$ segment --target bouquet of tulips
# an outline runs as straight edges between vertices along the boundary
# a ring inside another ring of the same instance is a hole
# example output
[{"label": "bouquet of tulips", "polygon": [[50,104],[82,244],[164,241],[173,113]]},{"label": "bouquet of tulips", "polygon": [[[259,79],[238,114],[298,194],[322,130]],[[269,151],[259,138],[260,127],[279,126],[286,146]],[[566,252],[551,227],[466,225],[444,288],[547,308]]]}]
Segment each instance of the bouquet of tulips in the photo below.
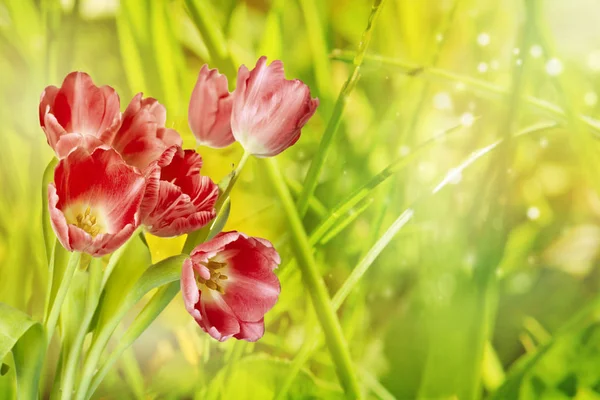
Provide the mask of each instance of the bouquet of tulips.
[{"label": "bouquet of tulips", "polygon": [[[220,342],[232,338],[254,342],[264,335],[264,316],[279,299],[280,285],[274,270],[280,264],[280,257],[269,241],[236,231],[222,232],[230,208],[229,195],[248,156],[273,157],[299,140],[301,129],[314,113],[319,101],[310,97],[309,88],[300,80],[285,80],[282,61],[269,63],[262,56],[253,70],[240,66],[235,92],[229,93],[227,78],[204,65],[201,69],[189,103],[188,121],[199,145],[220,148],[239,142],[245,151],[235,170],[217,185],[209,177],[201,175],[202,157],[195,149],[182,149],[182,140],[177,131],[166,126],[166,109],[155,99],[136,95],[122,114],[118,94],[109,86],[97,87],[87,73],[73,72],[66,76],[61,87],[49,86],[42,93],[39,106],[40,125],[56,155],[47,168],[43,184],[44,200],[43,225],[50,271],[45,314],[41,324],[2,304],[0,338],[12,336],[11,349],[0,345],[0,358],[12,349],[18,373],[18,392],[21,398],[37,398],[44,385],[40,381],[42,374],[51,384],[51,398],[83,400],[90,398],[110,368],[122,353],[148,326],[180,289],[187,310],[204,332]],[[144,233],[162,237],[187,236],[182,254],[150,265]],[[152,289],[158,288],[101,366],[100,359],[108,352],[107,345],[126,313]],[[80,292],[81,312],[75,313],[65,302],[68,292],[81,281],[85,282]],[[61,353],[56,371],[49,365],[48,348],[58,341]]]}]

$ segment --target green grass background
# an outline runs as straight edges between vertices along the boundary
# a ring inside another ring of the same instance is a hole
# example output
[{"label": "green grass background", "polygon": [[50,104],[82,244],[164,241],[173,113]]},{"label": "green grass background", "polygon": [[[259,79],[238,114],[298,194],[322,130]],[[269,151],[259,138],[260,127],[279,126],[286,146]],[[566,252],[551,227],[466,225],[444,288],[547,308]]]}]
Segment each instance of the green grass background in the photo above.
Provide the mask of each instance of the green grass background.
[{"label": "green grass background", "polygon": [[[524,0],[386,0],[364,36],[373,3],[367,0],[0,0],[0,300],[40,318],[48,274],[41,227],[41,175],[52,155],[37,119],[39,95],[47,84],[58,85],[70,70],[87,71],[98,85],[111,85],[120,93],[122,109],[137,91],[155,97],[168,108],[168,125],[180,131],[186,147],[196,146],[187,124],[187,104],[199,69],[205,62],[227,74],[233,89],[237,65],[253,66],[260,54],[284,60],[287,77],[304,80],[322,103],[297,144],[276,159],[285,184],[295,198],[317,184],[300,231],[289,225],[277,182],[267,178],[276,166],[251,158],[232,194],[233,208],[227,227],[272,240],[282,255],[280,301],[266,317],[267,333],[259,343],[217,343],[204,334],[186,313],[179,295],[119,363],[96,394],[97,398],[340,398],[343,394],[329,350],[320,338],[320,326],[293,250],[298,234],[310,236],[339,204],[359,193],[360,201],[311,243],[315,262],[332,298],[341,287],[351,288],[337,314],[363,397],[386,399],[474,399],[484,397],[507,399],[600,399],[600,271],[598,267],[600,195],[598,99],[600,64],[600,4],[591,0],[558,1]],[[198,149],[204,159],[203,172],[218,181],[230,172],[243,152],[237,144],[224,150]],[[179,253],[184,239],[148,238],[154,261]],[[317,179],[306,178],[312,160],[327,155]],[[360,192],[355,192],[391,164],[390,172]],[[11,371],[0,379],[0,387],[11,393]],[[363,62],[353,58],[360,47],[366,50]],[[353,271],[365,272],[353,276],[351,286],[342,286]]]}]

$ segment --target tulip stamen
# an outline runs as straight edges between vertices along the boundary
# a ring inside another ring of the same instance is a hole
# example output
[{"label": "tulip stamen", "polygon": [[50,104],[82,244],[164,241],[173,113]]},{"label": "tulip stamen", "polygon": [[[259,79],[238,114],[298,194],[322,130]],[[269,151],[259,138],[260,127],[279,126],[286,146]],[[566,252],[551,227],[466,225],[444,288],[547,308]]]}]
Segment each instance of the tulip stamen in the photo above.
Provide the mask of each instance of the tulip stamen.
[{"label": "tulip stamen", "polygon": [[93,237],[97,236],[100,232],[100,227],[97,223],[97,216],[93,215],[90,207],[88,206],[83,213],[77,214],[75,220],[73,224],[74,225],[83,230],[89,234]]},{"label": "tulip stamen", "polygon": [[210,275],[210,279],[205,279],[197,275],[197,280],[198,284],[205,286],[209,289],[218,291],[221,294],[225,294],[224,288],[220,281],[228,280],[228,275],[223,274],[222,269],[227,266],[227,263],[215,261],[211,259],[206,262],[199,263],[209,269]]}]

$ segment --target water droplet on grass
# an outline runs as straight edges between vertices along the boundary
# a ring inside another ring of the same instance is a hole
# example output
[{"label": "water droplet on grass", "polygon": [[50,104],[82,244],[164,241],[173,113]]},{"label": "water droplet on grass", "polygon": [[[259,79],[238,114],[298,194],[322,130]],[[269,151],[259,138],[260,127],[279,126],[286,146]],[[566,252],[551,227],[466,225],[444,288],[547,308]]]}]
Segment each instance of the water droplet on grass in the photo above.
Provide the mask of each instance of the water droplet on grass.
[{"label": "water droplet on grass", "polygon": [[539,208],[532,206],[527,209],[527,217],[531,220],[537,220],[540,216],[541,213],[540,212]]},{"label": "water droplet on grass", "polygon": [[598,100],[598,97],[596,93],[594,92],[587,92],[584,97],[584,102],[586,106],[592,107],[596,105]]},{"label": "water droplet on grass", "polygon": [[452,108],[452,100],[450,96],[447,92],[440,92],[436,94],[435,94],[433,98],[434,107],[439,110],[451,110]]},{"label": "water droplet on grass", "polygon": [[593,71],[600,71],[600,50],[596,50],[588,54],[588,58],[587,63],[589,68]]},{"label": "water droplet on grass", "polygon": [[460,118],[460,123],[464,126],[468,127],[472,126],[474,122],[474,118],[473,114],[469,113],[463,113]]},{"label": "water droplet on grass", "polygon": [[530,52],[531,56],[535,58],[539,58],[542,55],[543,51],[540,45],[535,45],[531,47]]},{"label": "water droplet on grass", "polygon": [[477,38],[477,43],[481,46],[483,47],[488,45],[490,42],[490,38],[489,34],[485,33],[480,33]]},{"label": "water droplet on grass", "polygon": [[556,76],[562,73],[563,69],[563,65],[561,61],[560,60],[556,58],[551,58],[546,64],[546,71],[548,74],[552,76]]}]

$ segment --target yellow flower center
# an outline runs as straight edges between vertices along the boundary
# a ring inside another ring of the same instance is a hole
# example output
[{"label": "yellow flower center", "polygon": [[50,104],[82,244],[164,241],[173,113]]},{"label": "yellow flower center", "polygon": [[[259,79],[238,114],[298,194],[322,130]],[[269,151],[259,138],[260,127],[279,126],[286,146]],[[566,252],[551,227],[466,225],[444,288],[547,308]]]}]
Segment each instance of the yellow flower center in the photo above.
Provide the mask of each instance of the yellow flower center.
[{"label": "yellow flower center", "polygon": [[197,275],[197,280],[198,284],[203,285],[212,290],[215,290],[222,294],[226,294],[225,293],[222,280],[223,281],[228,279],[227,275],[223,274],[220,270],[228,264],[222,262],[218,262],[213,260],[208,260],[210,261],[201,264],[208,268],[210,272],[210,278],[207,280]]},{"label": "yellow flower center", "polygon": [[101,224],[98,222],[97,217],[92,211],[89,205],[84,211],[82,207],[78,207],[72,208],[65,214],[68,223],[74,225],[83,230],[89,234],[94,237],[103,231]]}]

